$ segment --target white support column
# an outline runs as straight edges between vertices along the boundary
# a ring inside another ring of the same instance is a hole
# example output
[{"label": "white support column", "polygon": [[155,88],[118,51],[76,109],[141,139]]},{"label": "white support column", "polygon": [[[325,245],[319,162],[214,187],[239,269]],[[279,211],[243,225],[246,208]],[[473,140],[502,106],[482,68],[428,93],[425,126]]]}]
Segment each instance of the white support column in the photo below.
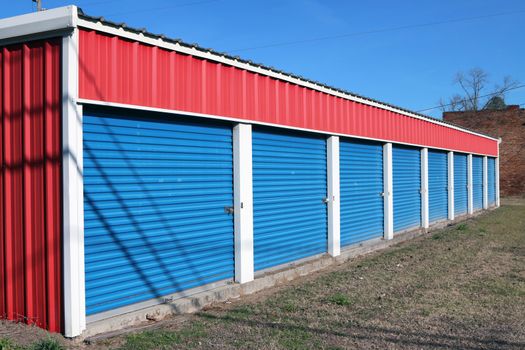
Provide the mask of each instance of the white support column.
[{"label": "white support column", "polygon": [[330,136],[327,141],[327,169],[328,191],[328,253],[333,257],[340,255],[340,179],[339,156],[339,136]]},{"label": "white support column", "polygon": [[484,156],[483,159],[483,209],[487,209],[488,207],[488,160],[487,156]]},{"label": "white support column", "polygon": [[472,168],[473,158],[472,154],[468,154],[467,161],[467,178],[468,200],[468,214],[473,214],[474,210],[473,203],[473,173]]},{"label": "white support column", "polygon": [[249,124],[238,124],[234,127],[233,138],[234,166],[234,228],[235,260],[235,281],[239,283],[251,282],[254,278],[253,228],[253,206],[252,151],[252,126]]},{"label": "white support column", "polygon": [[420,189],[421,196],[421,212],[422,228],[429,228],[429,208],[428,185],[428,148],[421,148],[421,191]]},{"label": "white support column", "polygon": [[454,212],[455,211],[454,204],[454,152],[448,152],[448,219],[453,221],[455,217]]},{"label": "white support column", "polygon": [[496,207],[500,207],[500,182],[499,161],[499,157],[495,159],[495,180],[496,186],[495,190],[496,198]]},{"label": "white support column", "polygon": [[383,191],[384,201],[384,239],[388,240],[393,239],[393,180],[393,173],[392,150],[392,143],[386,143],[383,147],[383,179],[384,187]]},{"label": "white support column", "polygon": [[496,202],[496,207],[500,207],[500,145],[503,139],[499,138],[498,143],[498,149],[497,156],[495,160],[495,182],[496,186],[495,190]]},{"label": "white support column", "polygon": [[83,177],[83,143],[82,120],[82,109],[76,102],[78,98],[78,30],[74,29],[70,35],[63,38],[62,45],[62,69],[63,103],[62,108],[63,180],[63,283],[65,337],[74,337],[80,335],[86,328],[85,299],[84,243],[84,210]]}]

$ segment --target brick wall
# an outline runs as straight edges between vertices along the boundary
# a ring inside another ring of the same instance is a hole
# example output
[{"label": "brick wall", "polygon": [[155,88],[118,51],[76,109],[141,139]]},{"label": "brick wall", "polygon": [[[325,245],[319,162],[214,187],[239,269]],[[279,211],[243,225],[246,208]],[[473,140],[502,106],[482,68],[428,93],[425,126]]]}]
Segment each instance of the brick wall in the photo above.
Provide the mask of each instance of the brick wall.
[{"label": "brick wall", "polygon": [[525,109],[520,109],[519,106],[510,106],[503,110],[486,110],[475,112],[445,112],[443,115],[444,120],[478,131],[497,137],[502,137],[502,142],[500,145],[500,186],[501,196],[520,195],[525,194]]}]

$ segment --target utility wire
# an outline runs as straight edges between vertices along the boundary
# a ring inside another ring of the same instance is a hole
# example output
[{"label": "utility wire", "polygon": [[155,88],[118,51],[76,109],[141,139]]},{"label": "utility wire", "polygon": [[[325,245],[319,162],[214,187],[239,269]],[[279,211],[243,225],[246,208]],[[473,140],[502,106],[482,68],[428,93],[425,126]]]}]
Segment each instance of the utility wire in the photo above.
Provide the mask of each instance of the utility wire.
[{"label": "utility wire", "polygon": [[77,6],[81,7],[86,6],[98,5],[105,4],[113,2],[120,2],[124,0],[112,0],[98,1],[88,2],[84,2],[81,0]]},{"label": "utility wire", "polygon": [[230,52],[237,52],[268,48],[278,47],[308,43],[336,39],[380,33],[416,28],[428,27],[452,23],[456,23],[475,20],[489,18],[525,13],[525,10],[520,10],[518,11],[506,12],[470,17],[431,22],[393,27],[370,30],[337,35],[300,40],[266,44],[266,45],[257,46],[228,50]]},{"label": "utility wire", "polygon": [[[445,104],[429,108],[422,109],[417,111],[415,111],[419,113],[435,109],[444,107],[449,106],[455,103],[464,102],[471,99],[467,98],[464,98],[466,99],[463,99],[453,103]],[[477,98],[482,98],[491,96],[495,96],[501,94],[501,92],[494,92],[496,93],[492,93],[480,96]],[[525,87],[525,83],[506,90],[504,92],[510,91]]]},{"label": "utility wire", "polygon": [[149,12],[159,11],[166,10],[183,7],[187,7],[189,6],[205,4],[214,2],[223,1],[221,0],[201,0],[203,1],[198,1],[167,6],[154,8],[139,9],[127,11],[111,13],[106,15],[107,16],[138,13]]}]

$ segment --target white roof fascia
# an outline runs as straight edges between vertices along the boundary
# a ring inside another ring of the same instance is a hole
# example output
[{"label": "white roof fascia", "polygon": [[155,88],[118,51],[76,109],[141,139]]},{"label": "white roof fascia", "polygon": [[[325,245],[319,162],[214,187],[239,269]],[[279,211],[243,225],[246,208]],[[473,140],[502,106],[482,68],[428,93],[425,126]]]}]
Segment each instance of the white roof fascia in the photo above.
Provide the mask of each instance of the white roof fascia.
[{"label": "white roof fascia", "polygon": [[13,41],[13,39],[23,37],[39,36],[43,33],[61,31],[75,28],[77,25],[77,7],[73,5],[69,6],[36,12],[22,15],[4,19],[0,19],[0,43],[7,41]]}]

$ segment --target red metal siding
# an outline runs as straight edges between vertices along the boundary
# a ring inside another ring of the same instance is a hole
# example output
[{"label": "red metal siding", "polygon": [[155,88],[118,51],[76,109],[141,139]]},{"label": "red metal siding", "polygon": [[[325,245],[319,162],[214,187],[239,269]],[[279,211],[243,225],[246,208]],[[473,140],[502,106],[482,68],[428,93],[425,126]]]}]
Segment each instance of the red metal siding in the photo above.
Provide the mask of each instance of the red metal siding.
[{"label": "red metal siding", "polygon": [[352,101],[230,66],[128,40],[123,38],[88,30],[80,30],[80,64],[79,81],[80,97],[86,99],[216,115],[258,122],[269,123],[333,133],[348,134],[365,137],[490,155],[497,156],[497,141],[408,116]]},{"label": "red metal siding", "polygon": [[61,139],[60,123],[61,113],[60,74],[61,40],[54,39],[0,47],[0,160],[1,164],[0,181],[0,286],[0,315],[7,319],[27,322],[58,333],[62,329],[61,256]]}]

